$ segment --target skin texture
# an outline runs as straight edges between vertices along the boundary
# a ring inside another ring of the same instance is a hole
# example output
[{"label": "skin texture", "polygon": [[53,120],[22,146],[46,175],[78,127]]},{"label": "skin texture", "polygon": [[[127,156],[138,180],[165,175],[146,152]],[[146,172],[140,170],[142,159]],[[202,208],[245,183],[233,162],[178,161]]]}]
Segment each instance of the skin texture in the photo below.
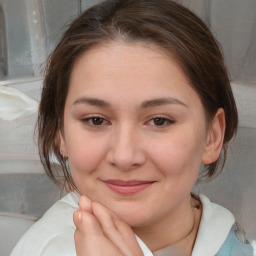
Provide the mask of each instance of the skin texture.
[{"label": "skin texture", "polygon": [[[101,243],[82,243],[95,231],[94,237],[102,233],[107,242],[102,242],[102,250],[113,251],[107,255],[140,255],[131,228],[148,246],[153,251],[178,241],[190,231],[196,215],[200,220],[200,214],[196,214],[191,206],[190,192],[196,182],[201,164],[208,164],[217,160],[222,147],[225,124],[223,109],[219,109],[208,130],[204,110],[199,97],[193,89],[184,73],[173,56],[154,45],[139,43],[127,43],[119,41],[97,46],[85,53],[76,61],[71,76],[64,112],[64,126],[61,138],[60,150],[68,158],[73,179],[79,191],[89,201],[81,207],[74,219],[79,235],[75,236],[76,248],[80,248],[78,255],[89,255],[83,252]],[[138,192],[134,186],[128,193],[126,188],[116,191],[109,186],[109,180],[140,182],[149,184]],[[102,220],[116,216],[124,231],[118,231],[116,236],[107,234]],[[126,233],[130,234],[131,242],[128,252],[125,245],[117,247],[121,240],[127,241]],[[91,224],[91,228],[88,235],[85,227]],[[100,255],[100,247],[99,252],[91,255]]]}]

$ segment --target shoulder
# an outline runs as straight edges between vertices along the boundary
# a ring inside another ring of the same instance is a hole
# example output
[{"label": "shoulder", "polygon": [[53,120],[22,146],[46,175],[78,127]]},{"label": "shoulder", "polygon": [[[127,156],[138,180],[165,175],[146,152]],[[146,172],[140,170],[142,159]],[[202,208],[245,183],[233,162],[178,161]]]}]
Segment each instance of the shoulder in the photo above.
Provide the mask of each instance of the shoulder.
[{"label": "shoulder", "polygon": [[78,209],[78,205],[79,195],[74,192],[68,194],[56,203],[44,214],[42,218],[35,223],[23,236],[17,244],[12,253],[11,256],[23,256],[28,255],[41,256],[45,255],[49,256],[66,255],[75,255],[74,237],[75,227],[73,223],[73,213]]}]

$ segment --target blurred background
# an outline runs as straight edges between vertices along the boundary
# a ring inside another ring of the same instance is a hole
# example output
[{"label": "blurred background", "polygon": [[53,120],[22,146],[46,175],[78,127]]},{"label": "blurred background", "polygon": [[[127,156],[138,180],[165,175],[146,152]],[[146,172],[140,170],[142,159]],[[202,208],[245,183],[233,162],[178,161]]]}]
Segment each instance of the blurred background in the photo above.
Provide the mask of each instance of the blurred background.
[{"label": "blurred background", "polygon": [[[223,173],[210,183],[200,183],[195,188],[195,192],[207,194],[212,201],[219,203],[233,212],[237,220],[246,229],[248,240],[256,240],[256,0],[178,0],[176,1],[191,9],[206,22],[222,46],[224,54],[229,71],[240,117],[238,133],[230,146],[227,163]],[[17,89],[36,101],[40,101],[40,94],[45,61],[69,23],[88,7],[100,1],[92,0],[0,0],[0,86]],[[63,189],[58,188],[46,177],[40,164],[34,136],[34,128],[36,120],[36,113],[10,121],[0,119],[0,256],[9,255],[12,248],[19,238],[32,223],[38,218],[56,201],[64,195]]]}]

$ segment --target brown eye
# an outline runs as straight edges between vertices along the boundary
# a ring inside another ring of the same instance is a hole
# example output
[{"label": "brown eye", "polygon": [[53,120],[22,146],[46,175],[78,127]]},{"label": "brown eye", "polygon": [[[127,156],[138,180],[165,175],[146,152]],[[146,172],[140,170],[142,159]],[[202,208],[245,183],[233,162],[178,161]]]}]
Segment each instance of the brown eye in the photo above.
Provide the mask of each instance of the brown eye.
[{"label": "brown eye", "polygon": [[161,128],[166,127],[167,127],[175,122],[176,121],[163,117],[159,116],[159,117],[152,118],[148,123],[150,125]]},{"label": "brown eye", "polygon": [[82,119],[82,122],[90,126],[94,127],[99,126],[103,126],[108,124],[108,122],[103,118],[96,116],[92,117]]},{"label": "brown eye", "polygon": [[99,126],[97,125],[102,125],[104,123],[104,119],[103,119],[99,117],[94,117],[92,118],[91,119],[91,123],[94,125]]},{"label": "brown eye", "polygon": [[161,126],[166,125],[166,124],[168,120],[164,118],[155,118],[153,119],[154,125],[159,126]]}]

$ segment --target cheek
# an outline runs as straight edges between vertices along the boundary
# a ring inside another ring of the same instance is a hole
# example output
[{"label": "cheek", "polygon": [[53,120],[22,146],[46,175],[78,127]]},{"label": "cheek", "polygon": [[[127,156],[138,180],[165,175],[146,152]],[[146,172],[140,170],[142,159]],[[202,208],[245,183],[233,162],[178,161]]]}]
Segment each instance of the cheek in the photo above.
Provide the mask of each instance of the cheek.
[{"label": "cheek", "polygon": [[180,129],[180,132],[172,135],[171,138],[166,138],[162,143],[158,143],[158,147],[152,147],[151,158],[156,166],[158,166],[159,170],[162,171],[164,176],[169,176],[170,175],[173,177],[185,176],[189,176],[191,175],[196,176],[199,172],[203,150],[203,139],[201,135],[194,132],[182,132]]},{"label": "cheek", "polygon": [[94,172],[97,168],[104,158],[106,153],[107,147],[107,143],[104,139],[91,138],[90,136],[78,137],[73,137],[68,140],[68,150],[69,162],[73,178],[75,179],[76,177],[81,178],[85,176]]}]

